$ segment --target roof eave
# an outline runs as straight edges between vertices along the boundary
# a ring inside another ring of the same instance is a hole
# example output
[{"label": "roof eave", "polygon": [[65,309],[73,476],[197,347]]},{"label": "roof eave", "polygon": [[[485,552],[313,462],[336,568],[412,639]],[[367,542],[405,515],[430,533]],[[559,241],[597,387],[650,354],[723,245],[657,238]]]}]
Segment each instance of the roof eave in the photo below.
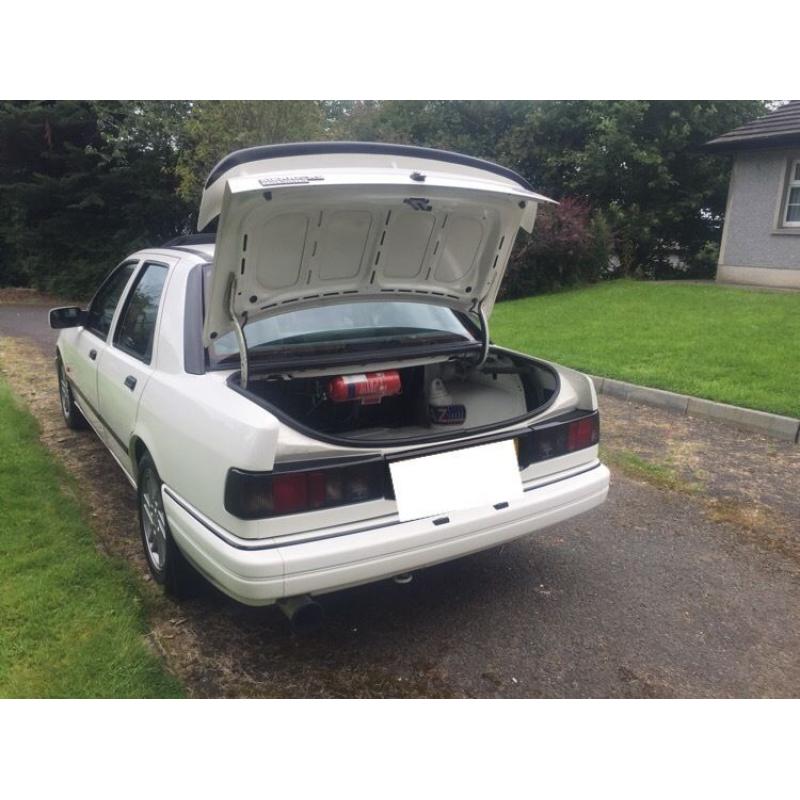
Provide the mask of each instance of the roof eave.
[{"label": "roof eave", "polygon": [[721,154],[732,153],[745,150],[772,149],[796,146],[800,146],[800,132],[794,132],[784,135],[774,135],[754,137],[730,138],[721,137],[710,141],[702,145],[702,149]]}]

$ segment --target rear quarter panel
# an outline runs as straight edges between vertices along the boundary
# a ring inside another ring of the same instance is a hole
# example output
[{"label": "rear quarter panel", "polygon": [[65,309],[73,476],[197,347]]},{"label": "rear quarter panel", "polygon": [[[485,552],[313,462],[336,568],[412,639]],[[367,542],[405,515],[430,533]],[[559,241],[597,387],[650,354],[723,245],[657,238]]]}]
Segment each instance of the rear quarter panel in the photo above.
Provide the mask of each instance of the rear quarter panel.
[{"label": "rear quarter panel", "polygon": [[224,507],[224,490],[227,471],[232,467],[255,471],[272,469],[277,446],[279,423],[262,409],[229,389],[220,373],[181,376],[153,373],[143,394],[136,426],[136,435],[150,451],[164,483],[203,514],[233,533],[247,538],[262,535],[258,521],[243,521],[228,514]]}]

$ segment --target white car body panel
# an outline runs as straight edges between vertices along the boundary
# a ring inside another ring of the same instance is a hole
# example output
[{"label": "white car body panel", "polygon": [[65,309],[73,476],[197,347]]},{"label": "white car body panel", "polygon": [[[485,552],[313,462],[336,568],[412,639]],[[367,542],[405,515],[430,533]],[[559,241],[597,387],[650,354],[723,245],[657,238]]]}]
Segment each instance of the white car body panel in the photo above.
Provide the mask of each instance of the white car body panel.
[{"label": "white car body panel", "polygon": [[[194,332],[187,325],[187,294],[190,278],[214,259],[214,246],[145,249],[125,260],[137,264],[117,307],[105,341],[84,327],[62,329],[56,345],[81,410],[135,485],[138,458],[148,450],[163,481],[164,504],[170,528],[181,551],[207,577],[229,595],[249,604],[268,604],[288,595],[321,593],[407,571],[495,545],[581,513],[603,502],[608,488],[608,471],[598,460],[597,446],[530,464],[520,472],[525,495],[501,510],[491,507],[450,512],[448,524],[434,526],[430,518],[399,523],[395,501],[387,498],[251,521],[238,518],[225,509],[224,488],[229,469],[270,472],[277,463],[348,456],[414,454],[421,446],[410,442],[394,447],[336,444],[308,435],[283,421],[227,384],[233,370],[210,370],[198,375],[186,371],[187,346],[202,343],[202,316]],[[147,365],[116,348],[113,338],[121,308],[141,269],[152,261],[169,268],[159,306],[151,361]],[[592,381],[576,371],[554,365],[561,388],[551,404],[537,417],[493,430],[494,439],[526,432],[533,422],[540,424],[577,409],[596,410],[597,400]],[[452,441],[461,446],[483,443],[485,436],[456,434]],[[129,375],[137,379],[133,391],[124,385]],[[97,351],[96,360],[88,359],[89,350]]]}]

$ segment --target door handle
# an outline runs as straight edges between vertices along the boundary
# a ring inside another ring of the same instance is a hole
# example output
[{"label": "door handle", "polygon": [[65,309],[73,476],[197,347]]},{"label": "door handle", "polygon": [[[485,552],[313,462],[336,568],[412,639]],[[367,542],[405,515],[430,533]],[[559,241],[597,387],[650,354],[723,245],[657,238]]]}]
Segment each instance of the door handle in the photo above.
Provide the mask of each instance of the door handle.
[{"label": "door handle", "polygon": [[126,387],[132,391],[135,389],[137,382],[136,378],[130,375],[125,378],[124,383]]},{"label": "door handle", "polygon": [[89,351],[89,358],[94,361],[97,357],[97,352],[94,348]]}]

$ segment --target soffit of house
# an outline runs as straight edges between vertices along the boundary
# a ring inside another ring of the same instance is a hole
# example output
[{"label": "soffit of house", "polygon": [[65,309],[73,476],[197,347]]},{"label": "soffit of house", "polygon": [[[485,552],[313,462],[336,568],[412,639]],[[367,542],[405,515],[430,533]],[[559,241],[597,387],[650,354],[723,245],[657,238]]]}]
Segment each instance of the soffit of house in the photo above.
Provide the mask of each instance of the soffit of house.
[{"label": "soffit of house", "polygon": [[792,101],[769,113],[718,137],[706,143],[703,148],[717,152],[730,152],[749,149],[772,148],[783,146],[800,145],[800,101]]}]

